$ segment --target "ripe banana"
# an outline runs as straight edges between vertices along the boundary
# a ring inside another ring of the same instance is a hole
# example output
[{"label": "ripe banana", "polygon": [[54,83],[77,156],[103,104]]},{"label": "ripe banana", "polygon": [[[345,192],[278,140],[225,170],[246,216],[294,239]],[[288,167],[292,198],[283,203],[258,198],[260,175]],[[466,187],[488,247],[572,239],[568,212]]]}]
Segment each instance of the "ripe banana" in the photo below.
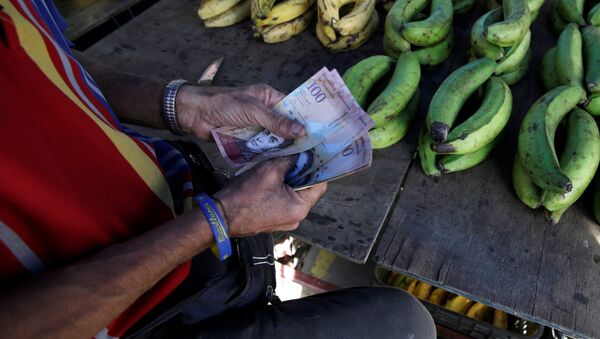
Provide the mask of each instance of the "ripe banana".
[{"label": "ripe banana", "polygon": [[595,116],[600,116],[600,93],[595,93],[590,96],[587,103],[585,108],[588,112],[589,113]]},{"label": "ripe banana", "polygon": [[550,14],[550,20],[553,30],[554,28],[555,33],[560,34],[567,24],[567,22],[563,19],[558,11],[556,1]]},{"label": "ripe banana", "polygon": [[485,38],[484,33],[487,27],[492,24],[502,20],[502,10],[499,8],[490,11],[482,16],[473,24],[470,35],[471,41],[471,47],[478,57],[487,57],[494,60],[501,60],[504,56],[504,48],[496,45],[490,42]]},{"label": "ripe banana", "polygon": [[597,27],[600,27],[600,3],[597,3],[588,13],[588,23]]},{"label": "ripe banana", "polygon": [[545,54],[542,61],[541,70],[541,74],[542,82],[547,92],[558,85],[558,81],[556,71],[556,47],[551,47]]},{"label": "ripe banana", "polygon": [[363,30],[366,26],[375,8],[376,0],[357,0],[354,5],[353,9],[349,13],[338,20],[332,23],[333,28],[341,35],[349,35],[357,33]]},{"label": "ripe banana", "polygon": [[583,17],[584,3],[585,0],[557,0],[557,8],[562,17],[566,21],[570,23],[575,23],[579,25],[584,25],[585,21]]},{"label": "ripe banana", "polygon": [[448,76],[440,86],[432,98],[427,115],[426,125],[436,143],[441,143],[445,141],[448,133],[464,103],[472,93],[478,89],[493,73],[496,67],[496,62],[488,58],[481,58],[467,64],[456,70]]},{"label": "ripe banana", "polygon": [[395,63],[395,60],[389,57],[382,55],[376,55],[364,59],[359,62],[347,70],[342,77],[346,85],[359,105],[363,108],[366,108],[368,94],[375,84],[391,71]]},{"label": "ripe banana", "polygon": [[527,170],[522,163],[517,153],[514,160],[512,174],[513,186],[518,197],[524,204],[533,209],[536,209],[541,206],[541,199],[543,191],[533,182],[530,176],[527,172]]},{"label": "ripe banana", "polygon": [[582,43],[582,36],[576,24],[570,23],[565,28],[560,35],[557,43],[556,66],[556,70],[558,82],[561,85],[565,85],[569,84],[583,86],[584,72],[583,66]]},{"label": "ripe banana", "polygon": [[426,283],[421,281],[422,282],[419,282],[415,288],[414,294],[417,298],[427,300],[433,288],[432,285]]},{"label": "ripe banana", "polygon": [[487,84],[485,96],[479,109],[470,117],[465,121],[450,131],[445,142],[433,145],[432,148],[436,153],[445,154],[465,154],[474,152],[489,143],[499,135],[506,125],[511,114],[512,108],[512,95],[509,87],[504,81],[496,77],[491,77]]},{"label": "ripe banana", "polygon": [[525,56],[521,61],[516,67],[515,69],[507,71],[507,72],[499,76],[499,77],[507,83],[507,85],[511,86],[515,84],[521,80],[526,74],[529,68],[529,65],[532,58],[532,54],[531,50],[528,50]]},{"label": "ripe banana", "polygon": [[466,312],[473,303],[474,302],[464,297],[457,295],[456,295],[449,298],[445,306],[448,309],[455,312],[463,314]]},{"label": "ripe banana", "polygon": [[388,147],[398,142],[407,134],[410,125],[416,114],[419,101],[419,91],[417,90],[405,109],[396,117],[392,120],[385,123],[380,127],[375,128],[369,131],[371,145],[373,149],[380,149]]},{"label": "ripe banana", "polygon": [[486,160],[490,153],[501,139],[501,135],[495,139],[474,152],[465,154],[453,154],[442,157],[438,164],[438,169],[443,173],[447,173],[456,172],[468,169],[477,165]]},{"label": "ripe banana", "polygon": [[418,283],[419,282],[415,279],[410,282],[406,290],[407,292],[408,293],[414,295],[415,289]]},{"label": "ripe banana", "polygon": [[498,62],[498,66],[496,67],[495,74],[498,75],[503,74],[510,70],[514,70],[517,66],[522,61],[529,50],[530,43],[531,39],[531,33],[529,29],[521,41],[515,45],[509,48],[505,56],[502,60]]},{"label": "ripe banana", "polygon": [[571,191],[565,194],[561,194],[549,192],[544,192],[542,199],[542,203],[545,208],[550,211],[556,211],[561,209],[565,209],[572,205],[583,193],[592,180],[600,162],[600,133],[596,124],[592,116],[579,108],[576,108],[568,115],[566,144],[563,152],[560,158],[560,167],[562,172],[570,178],[573,187]]},{"label": "ripe banana", "polygon": [[230,9],[223,13],[214,17],[204,20],[204,25],[209,28],[220,27],[225,27],[230,26],[243,21],[250,16],[250,0],[244,0]]},{"label": "ripe banana", "polygon": [[453,31],[451,27],[450,31],[445,38],[436,44],[429,47],[423,47],[416,50],[414,52],[417,56],[421,65],[437,65],[441,63],[447,59],[451,53],[453,45],[454,37]]},{"label": "ripe banana", "polygon": [[453,4],[454,12],[454,14],[460,15],[464,14],[468,12],[472,9],[476,2],[476,0],[452,0]]},{"label": "ripe banana", "polygon": [[256,26],[268,26],[281,24],[292,20],[307,12],[314,4],[316,0],[286,0],[275,4],[265,19],[256,18],[255,23]]},{"label": "ripe banana", "polygon": [[488,41],[502,47],[508,47],[514,45],[520,41],[526,33],[529,28],[530,20],[530,11],[526,0],[503,0],[503,10],[505,20],[491,25],[486,28],[484,35]]},{"label": "ripe banana", "polygon": [[419,136],[418,147],[418,152],[421,165],[423,172],[428,176],[438,177],[442,174],[437,167],[437,154],[432,151],[431,147],[433,140],[425,127],[421,131]]},{"label": "ripe banana", "polygon": [[[268,16],[268,14],[271,10],[275,2],[275,0],[251,0],[251,12],[253,19],[266,19]],[[220,0],[216,0],[214,1],[218,1]]]},{"label": "ripe banana", "polygon": [[371,19],[363,31],[350,35],[337,37],[335,41],[330,41],[324,32],[324,28],[328,26],[324,26],[319,22],[317,22],[317,27],[316,31],[318,39],[329,52],[333,53],[350,51],[359,47],[369,39],[376,32],[379,22],[379,18],[377,11],[373,11]]},{"label": "ripe banana", "polygon": [[507,329],[508,327],[508,321],[507,314],[504,312],[500,310],[494,310],[493,325],[494,326],[501,329]]},{"label": "ripe banana", "polygon": [[427,6],[428,2],[427,0],[397,0],[392,7],[386,16],[384,36],[384,48],[388,51],[385,53],[396,58],[400,53],[410,50],[410,43],[404,39],[401,33],[402,27],[405,23],[411,20]]},{"label": "ripe banana", "polygon": [[435,288],[431,293],[429,296],[428,301],[433,304],[437,305],[441,305],[445,300],[449,294],[449,292],[441,288]]},{"label": "ripe banana", "polygon": [[233,7],[243,0],[202,0],[198,12],[199,17],[203,20],[215,17],[225,12]]},{"label": "ripe banana", "polygon": [[410,51],[399,55],[393,75],[387,87],[368,107],[367,112],[375,123],[375,127],[380,127],[386,122],[391,120],[399,114],[407,105],[413,96],[419,84],[421,74],[419,61],[416,55]]},{"label": "ripe banana", "polygon": [[453,9],[452,0],[431,0],[431,7],[430,16],[424,20],[405,23],[402,28],[402,34],[405,39],[412,44],[418,46],[430,46],[439,42],[447,36],[452,25],[453,13]]},{"label": "ripe banana", "polygon": [[273,43],[279,43],[288,40],[294,36],[299,34],[305,30],[310,24],[317,10],[313,8],[309,10],[299,17],[290,21],[278,25],[262,27],[257,32],[262,38],[264,42],[272,44]]},{"label": "ripe banana", "polygon": [[475,303],[475,304],[471,306],[468,310],[466,314],[467,317],[475,319],[482,321],[486,321],[492,316],[493,310],[492,308],[488,306],[481,303]]},{"label": "ripe banana", "polygon": [[584,46],[584,55],[586,62],[586,87],[589,92],[594,93],[600,93],[600,28],[590,25],[582,27],[582,34]]},{"label": "ripe banana", "polygon": [[562,172],[555,152],[554,141],[556,129],[562,118],[578,104],[585,99],[585,91],[580,86],[561,86],[553,89],[544,95],[534,103],[523,119],[518,138],[518,153],[521,160],[536,185],[548,191],[565,194],[572,190],[572,183],[568,176]]}]

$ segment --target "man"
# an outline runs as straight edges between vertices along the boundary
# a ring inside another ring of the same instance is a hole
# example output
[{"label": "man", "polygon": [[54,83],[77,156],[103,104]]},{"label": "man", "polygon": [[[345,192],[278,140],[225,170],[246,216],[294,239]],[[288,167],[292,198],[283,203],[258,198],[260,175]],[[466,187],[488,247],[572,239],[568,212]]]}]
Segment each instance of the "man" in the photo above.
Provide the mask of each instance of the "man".
[{"label": "man", "polygon": [[[314,336],[409,336],[423,338],[434,336],[431,319],[418,302],[395,290],[368,288],[341,291],[270,306],[251,286],[255,265],[240,266],[242,249],[254,235],[294,229],[326,190],[325,183],[296,193],[282,181],[295,160],[286,158],[262,163],[210,197],[201,194],[194,197],[197,207],[192,208],[192,174],[183,156],[166,142],[140,136],[122,126],[113,111],[122,119],[144,125],[188,133],[207,141],[212,128],[224,126],[261,126],[287,139],[304,135],[304,127],[275,114],[269,109],[284,95],[263,84],[244,88],[199,88],[177,81],[167,84],[130,75],[112,73],[90,64],[95,83],[72,53],[62,34],[65,25],[51,2],[43,0],[0,0],[0,196],[0,272],[3,287],[0,296],[0,338],[109,338],[138,335],[169,330],[167,337],[217,337]],[[376,320],[381,326],[369,328]]]}]

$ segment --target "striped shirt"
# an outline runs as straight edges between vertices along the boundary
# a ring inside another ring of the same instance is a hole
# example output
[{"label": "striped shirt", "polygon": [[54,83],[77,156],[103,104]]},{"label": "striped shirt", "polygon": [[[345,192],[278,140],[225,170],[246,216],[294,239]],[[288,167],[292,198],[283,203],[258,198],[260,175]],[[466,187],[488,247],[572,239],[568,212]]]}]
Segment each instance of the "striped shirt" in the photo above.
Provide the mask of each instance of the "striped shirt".
[{"label": "striped shirt", "polygon": [[[0,279],[7,283],[70,263],[113,243],[124,241],[174,218],[178,212],[191,207],[192,186],[189,167],[181,155],[166,142],[142,136],[126,128],[120,123],[90,76],[75,59],[62,33],[66,25],[50,0],[0,0],[0,269]],[[185,263],[171,272],[97,335],[98,338],[118,337],[176,288],[188,275],[190,263]]]}]

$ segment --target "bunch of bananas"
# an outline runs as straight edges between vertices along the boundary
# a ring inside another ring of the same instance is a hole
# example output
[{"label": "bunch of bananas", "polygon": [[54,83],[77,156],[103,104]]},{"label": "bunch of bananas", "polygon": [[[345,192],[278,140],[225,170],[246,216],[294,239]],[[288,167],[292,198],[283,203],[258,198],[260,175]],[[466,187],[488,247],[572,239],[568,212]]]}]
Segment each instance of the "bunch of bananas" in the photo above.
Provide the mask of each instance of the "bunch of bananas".
[{"label": "bunch of bananas", "polygon": [[254,37],[262,40],[267,43],[278,43],[286,41],[302,32],[309,26],[313,19],[316,12],[314,4],[316,0],[285,0],[275,3],[275,0],[251,0],[251,16],[253,23],[253,27]]},{"label": "bunch of bananas", "polygon": [[331,53],[342,52],[353,50],[359,47],[372,37],[376,31],[379,24],[379,17],[375,8],[376,0],[318,0],[318,18],[316,26],[316,35],[323,46]]},{"label": "bunch of bananas", "polygon": [[[501,133],[508,121],[512,111],[512,93],[505,81],[498,77],[492,76],[498,65],[494,60],[487,58],[480,58],[461,67],[449,75],[440,86],[431,100],[426,121],[426,128],[422,130],[419,140],[418,151],[423,171],[429,176],[438,176],[442,173],[461,171],[472,167],[484,161],[499,141]],[[484,85],[485,89],[480,107],[469,117],[457,126],[452,128],[462,107],[472,94]]]},{"label": "bunch of bananas", "polygon": [[250,0],[202,0],[198,13],[199,17],[203,20],[205,27],[224,27],[233,25],[244,20],[250,16]]},{"label": "bunch of bananas", "polygon": [[[526,0],[527,3],[530,11],[531,17],[531,22],[535,21],[538,16],[539,12],[539,10],[542,6],[544,2],[544,0]],[[496,0],[486,0],[486,7],[489,11],[494,9],[503,7],[502,0],[500,3]]]},{"label": "bunch of bananas", "polygon": [[529,28],[544,0],[504,0],[501,8],[492,9],[477,20],[472,27],[470,34],[471,40],[471,58],[486,57],[497,61],[498,65],[495,71],[495,75],[501,78],[509,85],[513,85],[522,79],[528,71],[532,53],[530,49],[531,33]]},{"label": "bunch of bananas", "polygon": [[553,28],[558,34],[563,31],[567,24],[572,23],[580,25],[590,24],[600,28],[600,4],[595,1],[575,0],[556,0],[556,1],[550,15],[550,21]]},{"label": "bunch of bananas", "polygon": [[397,287],[405,290],[409,293],[422,300],[425,300],[433,304],[443,306],[447,309],[459,313],[464,314],[468,317],[486,322],[490,322],[496,327],[503,329],[508,329],[508,318],[506,313],[502,311],[494,309],[484,304],[476,302],[462,296],[451,293],[441,288],[435,288],[430,284],[390,271],[384,281],[386,285]]},{"label": "bunch of bananas", "polygon": [[[384,55],[371,56],[359,62],[346,71],[343,77],[344,81],[356,100],[375,122],[374,128],[369,131],[372,148],[379,149],[391,146],[402,139],[406,134],[410,125],[416,114],[419,101],[419,93],[418,88],[421,74],[419,60],[413,52],[402,53],[396,60]],[[369,97],[377,95],[372,102],[368,102]],[[378,90],[384,86],[383,91]]]},{"label": "bunch of bananas", "polygon": [[[590,114],[575,106],[585,101],[585,90],[577,85],[564,85],[552,89],[535,102],[524,118],[518,136],[518,149],[513,168],[513,184],[517,195],[523,203],[533,209],[543,206],[547,211],[546,215],[550,223],[556,224],[562,215],[583,193],[592,180],[600,162],[600,133],[596,123]],[[554,142],[557,129],[560,123],[566,116],[566,143],[559,160]]]},{"label": "bunch of bananas", "polygon": [[[384,54],[394,57],[412,49],[419,59],[420,63],[426,65],[436,65],[441,63],[449,56],[452,49],[453,41],[452,25],[454,9],[452,0],[397,0],[388,13],[386,18],[383,44]],[[430,4],[430,11],[428,17],[422,18],[421,12]]]},{"label": "bunch of bananas", "polygon": [[585,109],[591,114],[595,116],[600,115],[600,28],[592,25],[583,26],[580,31],[576,24],[572,23],[566,25],[564,29],[560,34],[557,45],[547,51],[542,60],[541,74],[542,82],[547,91],[557,86],[570,84],[586,88],[588,93],[587,100],[584,104]]}]

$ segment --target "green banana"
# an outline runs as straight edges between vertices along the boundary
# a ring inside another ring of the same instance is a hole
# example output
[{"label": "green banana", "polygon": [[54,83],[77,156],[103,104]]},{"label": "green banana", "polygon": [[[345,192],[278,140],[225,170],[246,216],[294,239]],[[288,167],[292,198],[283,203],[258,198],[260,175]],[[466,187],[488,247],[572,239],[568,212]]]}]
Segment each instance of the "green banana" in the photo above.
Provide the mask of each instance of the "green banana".
[{"label": "green banana", "polygon": [[446,141],[447,135],[464,103],[472,93],[476,91],[493,73],[496,67],[496,62],[488,58],[480,58],[465,65],[457,69],[446,78],[435,93],[431,101],[427,115],[426,125],[436,143],[441,143]]},{"label": "green banana", "polygon": [[543,191],[539,187],[535,185],[519,157],[517,153],[514,160],[512,174],[513,186],[518,197],[524,204],[533,209],[536,209],[541,206],[541,199]]},{"label": "green banana", "polygon": [[454,14],[460,15],[464,14],[468,12],[472,9],[476,2],[476,0],[453,0],[452,3],[453,1]]},{"label": "green banana", "polygon": [[544,95],[534,103],[522,121],[518,137],[518,152],[521,160],[535,183],[545,190],[562,194],[568,193],[572,188],[572,182],[561,170],[556,154],[554,144],[554,138],[557,126],[565,115],[579,103],[585,99],[585,91],[580,86],[561,86],[553,89]]},{"label": "green banana", "polygon": [[405,23],[402,27],[402,34],[405,39],[412,44],[418,46],[430,46],[439,42],[447,36],[452,25],[453,17],[453,9],[452,0],[431,0],[431,7],[430,16],[424,20]]},{"label": "green banana", "polygon": [[502,136],[499,136],[495,139],[474,152],[465,154],[456,154],[446,155],[441,158],[437,165],[439,170],[443,173],[457,172],[471,168],[479,164],[485,160],[500,140]]},{"label": "green banana", "polygon": [[506,72],[498,77],[505,81],[507,85],[511,86],[515,84],[521,80],[527,73],[532,58],[532,54],[531,50],[528,50],[525,56],[519,64],[517,65],[515,69]]},{"label": "green banana", "polygon": [[470,34],[471,47],[476,54],[481,57],[487,57],[494,60],[501,60],[504,56],[504,48],[496,45],[490,42],[485,38],[484,33],[488,26],[501,20],[503,16],[501,8],[497,8],[488,12],[479,18],[473,25]]},{"label": "green banana", "polygon": [[530,43],[531,39],[531,32],[528,30],[522,40],[517,44],[509,48],[504,58],[499,62],[497,68],[496,66],[495,74],[498,75],[505,73],[510,70],[512,70],[520,64],[529,50]]},{"label": "green banana", "polygon": [[600,27],[600,3],[597,3],[588,13],[588,23],[597,27]]},{"label": "green banana", "polygon": [[441,175],[441,173],[436,165],[436,160],[437,154],[431,150],[431,145],[433,144],[433,140],[428,132],[426,127],[423,127],[419,135],[418,146],[418,153],[420,161],[421,166],[424,173],[428,176],[437,177]]},{"label": "green banana", "polygon": [[586,87],[589,92],[594,93],[600,93],[600,28],[590,25],[582,27],[582,34],[584,46],[583,50],[586,63]]},{"label": "green banana", "polygon": [[386,122],[391,120],[399,114],[405,108],[417,89],[420,79],[421,74],[419,61],[416,55],[410,51],[402,54],[398,58],[394,72],[390,81],[387,87],[368,107],[367,112],[375,123],[375,127],[380,127]]},{"label": "green banana", "polygon": [[556,70],[558,82],[561,85],[571,84],[574,85],[583,86],[584,73],[582,49],[582,36],[576,24],[570,23],[565,28],[560,35],[557,43],[556,62]]},{"label": "green banana", "polygon": [[397,117],[381,126],[382,127],[375,128],[369,131],[371,145],[373,149],[380,149],[388,147],[398,142],[405,136],[409,129],[409,127],[416,114],[419,101],[419,91],[417,90],[404,111],[401,112]]},{"label": "green banana", "polygon": [[600,224],[600,186],[599,188],[597,184],[596,186],[596,189],[594,193],[593,204],[593,211],[596,222]]},{"label": "green banana", "polygon": [[[265,19],[269,16],[268,15],[275,3],[275,0],[251,0],[251,9],[252,17],[254,18]],[[221,2],[223,1],[218,1]]]},{"label": "green banana", "polygon": [[545,208],[550,211],[555,211],[568,208],[583,194],[585,190],[592,180],[600,162],[600,133],[596,124],[592,116],[579,108],[575,108],[568,116],[566,143],[564,150],[560,158],[560,167],[562,172],[570,178],[573,186],[572,190],[566,194],[562,194],[550,192],[544,192],[542,199],[542,203]]},{"label": "green banana", "polygon": [[584,25],[585,21],[583,17],[584,5],[584,0],[557,0],[557,9],[561,16],[566,21],[570,23],[575,23],[580,25]]},{"label": "green banana", "polygon": [[446,142],[432,145],[432,149],[439,154],[464,154],[474,152],[489,143],[499,135],[506,125],[510,116],[512,109],[512,95],[509,87],[504,81],[496,77],[491,77],[487,83],[485,96],[479,109],[470,117],[462,123],[449,132]]},{"label": "green banana", "polygon": [[567,23],[561,16],[557,9],[557,4],[556,2],[551,11],[550,15],[550,19],[551,25],[555,32],[555,33],[560,34],[567,24]]},{"label": "green banana", "polygon": [[397,58],[401,54],[406,51],[411,50],[411,46],[409,42],[405,40],[399,32],[392,30],[386,30],[383,39],[383,50],[385,54],[393,58]]},{"label": "green banana", "polygon": [[528,0],[528,6],[532,14],[535,12],[539,11],[542,6],[543,5],[545,0]]},{"label": "green banana", "polygon": [[554,225],[557,224],[564,213],[567,209],[567,208],[563,209],[562,209],[554,211],[550,211],[546,210],[545,214],[546,218],[550,225]]},{"label": "green banana", "polygon": [[441,41],[436,44],[429,47],[423,47],[416,50],[414,52],[417,56],[421,65],[437,65],[441,63],[447,59],[451,53],[453,45],[454,40],[454,36],[452,28],[451,29],[447,36]]},{"label": "green banana", "polygon": [[488,41],[502,47],[509,47],[519,42],[526,33],[529,28],[530,20],[530,11],[526,0],[503,0],[503,10],[505,20],[491,25],[486,28],[484,32],[484,35]]},{"label": "green banana", "polygon": [[536,11],[530,11],[530,25],[536,20],[539,15],[539,10],[534,10]]},{"label": "green banana", "polygon": [[387,49],[397,54],[410,50],[410,43],[404,39],[401,32],[403,25],[411,20],[427,6],[428,2],[427,0],[397,0],[388,13],[385,21],[384,42],[384,46],[387,45]]},{"label": "green banana", "polygon": [[545,54],[542,61],[541,68],[541,77],[544,88],[548,91],[554,87],[558,86],[558,81],[556,71],[556,47],[551,47]]},{"label": "green banana", "polygon": [[364,109],[367,103],[367,99],[370,89],[382,78],[392,70],[395,60],[383,55],[376,55],[364,59],[359,62],[346,71],[342,77],[348,88],[359,105]]},{"label": "green banana", "polygon": [[588,112],[589,113],[595,116],[600,116],[600,93],[596,93],[591,95],[588,99],[588,101],[585,107]]}]

